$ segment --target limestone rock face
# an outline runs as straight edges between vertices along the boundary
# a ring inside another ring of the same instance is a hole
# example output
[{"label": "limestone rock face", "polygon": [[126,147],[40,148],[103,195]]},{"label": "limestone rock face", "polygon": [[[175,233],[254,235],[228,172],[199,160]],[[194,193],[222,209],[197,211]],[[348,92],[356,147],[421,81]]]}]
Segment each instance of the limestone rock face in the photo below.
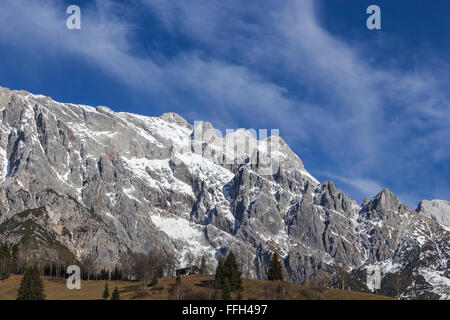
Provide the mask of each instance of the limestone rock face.
[{"label": "limestone rock face", "polygon": [[431,200],[433,201],[426,200],[422,200],[419,204],[418,208],[415,210],[419,213],[428,217],[445,226],[450,227],[450,202],[442,200]]},{"label": "limestone rock face", "polygon": [[[277,251],[283,259],[285,279],[301,283],[316,283],[341,287],[340,275],[344,269],[350,279],[344,283],[346,288],[367,291],[375,289],[400,298],[449,298],[449,203],[444,201],[422,201],[416,212],[408,208],[391,191],[384,189],[371,200],[366,199],[361,206],[349,198],[330,181],[321,183],[308,173],[300,159],[280,137],[272,136],[257,141],[252,132],[241,129],[221,137],[208,122],[197,123],[195,127],[177,114],[169,113],[156,117],[114,112],[105,106],[93,107],[56,102],[47,97],[0,87],[0,242],[20,242],[24,238],[20,230],[23,225],[31,226],[56,246],[58,254],[68,254],[58,244],[79,259],[88,254],[95,257],[97,267],[113,267],[118,263],[120,253],[128,250],[144,252],[155,246],[178,255],[178,266],[184,266],[194,259],[205,255],[213,263],[230,249],[236,254],[245,276],[266,279],[272,252]],[[381,288],[375,288],[368,280],[380,283]]]}]

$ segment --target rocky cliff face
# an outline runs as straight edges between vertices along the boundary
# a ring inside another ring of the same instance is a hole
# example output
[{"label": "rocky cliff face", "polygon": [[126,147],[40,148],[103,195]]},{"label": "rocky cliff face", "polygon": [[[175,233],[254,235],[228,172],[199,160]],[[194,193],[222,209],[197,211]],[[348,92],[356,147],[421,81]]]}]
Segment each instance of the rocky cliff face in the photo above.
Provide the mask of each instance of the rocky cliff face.
[{"label": "rocky cliff face", "polygon": [[[88,254],[93,255],[98,266],[112,267],[117,264],[120,252],[128,250],[144,252],[155,246],[178,255],[180,267],[194,258],[206,254],[212,262],[229,250],[236,252],[246,276],[266,278],[271,252],[276,250],[283,256],[286,278],[296,282],[323,282],[327,284],[357,290],[372,290],[403,298],[450,298],[449,249],[448,206],[439,206],[439,215],[424,201],[415,213],[385,188],[371,200],[359,205],[329,182],[320,183],[306,171],[302,162],[282,139],[273,136],[258,142],[248,131],[239,130],[222,137],[213,130],[211,124],[203,122],[194,127],[178,115],[170,113],[157,117],[147,117],[125,113],[116,113],[105,107],[91,107],[55,102],[48,97],[0,88],[0,240],[16,243],[31,233],[39,233],[41,238],[62,246],[79,259]],[[267,160],[269,151],[277,155],[277,161]],[[240,148],[249,144],[256,148]]]},{"label": "rocky cliff face", "polygon": [[434,200],[430,201],[426,200],[422,200],[419,204],[416,210],[417,212],[430,218],[436,221],[442,225],[450,228],[450,202],[442,200]]}]

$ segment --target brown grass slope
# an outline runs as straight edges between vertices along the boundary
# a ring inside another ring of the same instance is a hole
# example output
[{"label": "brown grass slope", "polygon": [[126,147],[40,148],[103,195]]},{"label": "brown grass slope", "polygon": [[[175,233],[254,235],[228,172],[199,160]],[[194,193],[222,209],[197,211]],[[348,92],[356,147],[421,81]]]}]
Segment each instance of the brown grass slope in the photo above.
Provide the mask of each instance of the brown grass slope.
[{"label": "brown grass slope", "polygon": [[[383,300],[392,298],[379,295],[334,289],[320,288],[279,281],[265,281],[249,279],[244,279],[242,296],[242,300],[285,300]],[[46,297],[50,300],[98,300],[102,299],[105,281],[81,281],[81,290],[69,290],[66,286],[66,279],[43,277]],[[175,278],[163,278],[158,280],[157,284],[143,291],[139,282],[127,281],[108,281],[110,292],[117,286],[122,300],[136,299],[161,300],[174,299]],[[182,278],[182,298],[195,300],[214,299],[220,299],[220,290],[212,289],[213,276],[187,276]],[[7,279],[0,282],[0,300],[15,300],[22,276],[20,275],[12,275]]]}]

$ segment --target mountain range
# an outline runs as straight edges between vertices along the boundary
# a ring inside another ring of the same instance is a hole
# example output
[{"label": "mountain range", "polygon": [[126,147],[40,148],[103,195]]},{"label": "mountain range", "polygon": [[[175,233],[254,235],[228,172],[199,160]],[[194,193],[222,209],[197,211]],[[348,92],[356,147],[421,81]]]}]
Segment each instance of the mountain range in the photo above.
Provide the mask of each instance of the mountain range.
[{"label": "mountain range", "polygon": [[[279,136],[273,136],[257,140],[251,131],[240,129],[221,136],[208,121],[191,124],[175,113],[166,113],[158,117],[150,117],[114,111],[104,106],[95,107],[57,102],[48,97],[0,87],[0,243],[35,243],[35,254],[43,259],[53,255],[72,256],[79,260],[88,255],[93,257],[97,267],[111,268],[120,263],[120,253],[129,251],[145,252],[154,247],[176,255],[178,267],[185,267],[204,255],[212,265],[230,250],[236,254],[245,277],[266,279],[272,253],[276,252],[282,257],[285,279],[298,283],[321,283],[329,286],[368,292],[372,291],[403,299],[450,299],[450,202],[443,200],[421,201],[416,210],[412,210],[387,188],[360,204],[351,199],[330,181],[320,182],[306,170],[301,160]],[[276,161],[263,161],[269,154],[276,157]]]}]

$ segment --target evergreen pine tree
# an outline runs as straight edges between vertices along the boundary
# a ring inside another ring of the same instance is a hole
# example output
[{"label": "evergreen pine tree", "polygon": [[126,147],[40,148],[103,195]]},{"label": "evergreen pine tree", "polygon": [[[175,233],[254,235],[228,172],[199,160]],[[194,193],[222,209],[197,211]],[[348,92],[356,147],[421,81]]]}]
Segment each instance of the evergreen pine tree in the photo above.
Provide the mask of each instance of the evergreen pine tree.
[{"label": "evergreen pine tree", "polygon": [[2,244],[1,246],[0,244],[0,281],[6,279],[10,276],[12,264],[11,253],[10,247],[6,244]]},{"label": "evergreen pine tree", "polygon": [[277,253],[275,253],[272,255],[272,259],[271,261],[269,270],[268,275],[268,280],[283,280],[282,271],[282,266]]},{"label": "evergreen pine tree", "polygon": [[107,281],[104,288],[103,297],[103,299],[106,299],[104,300],[108,299],[109,295],[109,289]]},{"label": "evergreen pine tree", "polygon": [[35,267],[28,268],[26,269],[20,286],[18,290],[17,300],[45,300],[44,286],[41,278],[39,269],[35,265]]},{"label": "evergreen pine tree", "polygon": [[231,292],[230,283],[229,279],[226,278],[224,281],[223,287],[222,290],[222,300],[231,300]]},{"label": "evergreen pine tree", "polygon": [[206,274],[206,261],[205,256],[202,256],[201,264],[200,269],[200,274],[202,275]]},{"label": "evergreen pine tree", "polygon": [[223,288],[224,284],[224,263],[222,258],[220,258],[218,264],[216,271],[215,278],[215,284],[216,288],[220,289]]},{"label": "evergreen pine tree", "polygon": [[18,255],[19,253],[19,249],[17,244],[16,244],[12,246],[11,255],[11,270],[12,272],[17,274],[21,272],[19,264],[19,259]]},{"label": "evergreen pine tree", "polygon": [[111,280],[120,280],[122,279],[122,275],[120,270],[118,266],[115,266],[115,267],[111,275]]},{"label": "evergreen pine tree", "polygon": [[112,293],[111,300],[120,300],[120,295],[119,291],[117,287],[115,287]]},{"label": "evergreen pine tree", "polygon": [[100,275],[100,279],[103,280],[109,280],[109,271],[105,269],[101,269]]},{"label": "evergreen pine tree", "polygon": [[229,280],[229,283],[231,291],[238,291],[242,289],[242,280],[241,276],[242,274],[238,266],[235,255],[232,251],[230,251],[226,258],[224,263],[223,266],[223,274],[224,278]]}]

